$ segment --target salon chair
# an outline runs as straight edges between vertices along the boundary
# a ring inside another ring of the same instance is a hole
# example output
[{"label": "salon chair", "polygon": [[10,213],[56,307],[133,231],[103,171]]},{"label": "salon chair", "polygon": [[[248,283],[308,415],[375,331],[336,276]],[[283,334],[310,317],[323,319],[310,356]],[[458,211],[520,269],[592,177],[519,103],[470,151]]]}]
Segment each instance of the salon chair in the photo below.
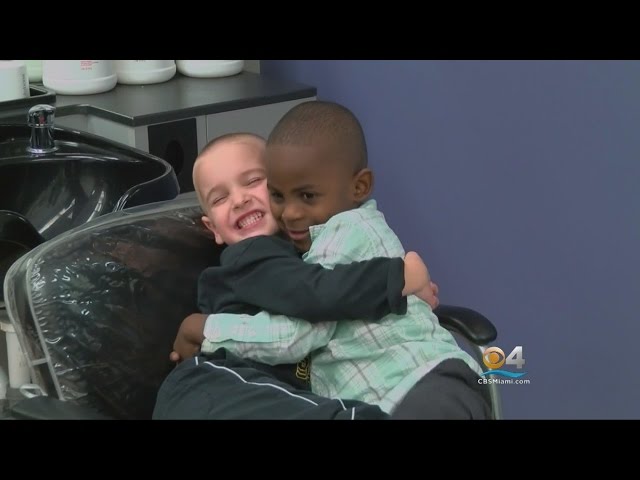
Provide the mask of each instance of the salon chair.
[{"label": "salon chair", "polygon": [[[32,382],[42,394],[19,400],[11,409],[14,418],[47,419],[151,419],[157,389],[173,367],[168,357],[180,323],[188,315],[196,311],[196,279],[203,268],[218,262],[221,249],[200,222],[202,214],[195,195],[190,192],[168,201],[132,208],[109,214],[36,247],[13,264],[6,276],[4,287],[7,310],[30,366]],[[444,305],[435,310],[441,323],[470,345],[482,365],[483,346],[491,343],[498,335],[490,320],[471,309]],[[499,391],[491,389],[494,417],[500,418]]]}]

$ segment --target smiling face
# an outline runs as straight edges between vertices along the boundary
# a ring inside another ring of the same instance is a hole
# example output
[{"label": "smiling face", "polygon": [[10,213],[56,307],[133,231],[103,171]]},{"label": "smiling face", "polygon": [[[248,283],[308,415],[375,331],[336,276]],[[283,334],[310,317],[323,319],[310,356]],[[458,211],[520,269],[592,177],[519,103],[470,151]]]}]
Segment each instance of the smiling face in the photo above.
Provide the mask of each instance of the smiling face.
[{"label": "smiling face", "polygon": [[214,235],[217,243],[230,245],[247,238],[262,235],[272,235],[278,231],[278,226],[271,212],[266,180],[266,172],[264,160],[264,142],[251,137],[226,140],[209,148],[198,159],[194,167],[193,176],[194,186],[199,196],[205,214],[202,218],[203,223]]},{"label": "smiling face", "polygon": [[271,205],[271,210],[282,231],[287,234],[296,247],[303,252],[308,251],[311,245],[309,227],[326,223],[332,216],[356,207],[369,195],[372,185],[372,176],[370,170],[364,169],[354,172],[354,163],[342,149],[329,145],[269,145],[266,154]]}]

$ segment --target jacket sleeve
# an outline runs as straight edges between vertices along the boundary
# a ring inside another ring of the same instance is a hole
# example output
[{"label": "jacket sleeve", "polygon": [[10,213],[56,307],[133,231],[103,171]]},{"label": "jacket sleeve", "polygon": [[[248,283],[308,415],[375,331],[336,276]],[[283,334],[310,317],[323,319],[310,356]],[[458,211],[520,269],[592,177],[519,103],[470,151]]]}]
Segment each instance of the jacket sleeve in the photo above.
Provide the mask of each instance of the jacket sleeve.
[{"label": "jacket sleeve", "polygon": [[256,242],[250,244],[234,264],[234,275],[230,282],[235,297],[241,302],[256,306],[272,313],[295,317],[311,322],[333,321],[353,319],[378,320],[391,313],[406,314],[406,297],[401,296],[404,285],[404,262],[402,258],[374,258],[369,260],[335,265],[331,268],[315,263],[306,263],[289,248],[281,247],[279,242],[270,241]]}]

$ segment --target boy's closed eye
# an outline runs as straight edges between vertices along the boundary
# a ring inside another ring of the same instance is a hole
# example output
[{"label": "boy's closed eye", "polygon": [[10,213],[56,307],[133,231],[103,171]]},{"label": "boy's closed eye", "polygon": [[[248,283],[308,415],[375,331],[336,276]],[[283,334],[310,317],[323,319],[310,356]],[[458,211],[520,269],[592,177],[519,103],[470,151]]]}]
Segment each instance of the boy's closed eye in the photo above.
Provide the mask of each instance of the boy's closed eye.
[{"label": "boy's closed eye", "polygon": [[214,198],[211,204],[215,206],[221,204],[227,197],[227,195],[222,195],[224,196],[221,196]]},{"label": "boy's closed eye", "polygon": [[254,177],[250,179],[249,179],[247,183],[247,186],[255,186],[259,184],[260,182],[264,180],[264,177]]}]

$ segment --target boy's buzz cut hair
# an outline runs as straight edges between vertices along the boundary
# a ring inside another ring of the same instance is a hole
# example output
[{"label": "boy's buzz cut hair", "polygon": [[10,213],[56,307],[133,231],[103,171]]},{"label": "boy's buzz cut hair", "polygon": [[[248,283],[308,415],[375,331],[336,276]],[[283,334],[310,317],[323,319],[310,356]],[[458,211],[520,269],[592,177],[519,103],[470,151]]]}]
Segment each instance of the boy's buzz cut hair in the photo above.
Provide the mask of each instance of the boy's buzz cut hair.
[{"label": "boy's buzz cut hair", "polygon": [[226,142],[236,142],[241,143],[244,141],[253,142],[257,142],[261,144],[264,144],[266,140],[260,135],[248,132],[238,132],[234,133],[224,134],[214,138],[205,145],[198,155],[194,163],[192,170],[192,181],[196,195],[200,204],[202,210],[206,213],[206,206],[204,200],[195,185],[195,173],[196,167],[202,156],[216,145]]},{"label": "boy's buzz cut hair", "polygon": [[368,159],[366,143],[364,132],[360,123],[354,114],[348,109],[340,104],[324,101],[308,101],[295,106],[284,115],[274,128],[267,141],[267,145],[302,145],[309,144],[314,140],[319,138],[331,141],[350,153],[355,171],[368,167]]},{"label": "boy's buzz cut hair", "polygon": [[257,134],[252,133],[248,132],[236,132],[234,133],[229,133],[218,136],[214,138],[206,144],[200,152],[198,158],[200,157],[214,146],[220,143],[228,141],[239,141],[244,140],[264,142],[267,141],[263,137]]}]

